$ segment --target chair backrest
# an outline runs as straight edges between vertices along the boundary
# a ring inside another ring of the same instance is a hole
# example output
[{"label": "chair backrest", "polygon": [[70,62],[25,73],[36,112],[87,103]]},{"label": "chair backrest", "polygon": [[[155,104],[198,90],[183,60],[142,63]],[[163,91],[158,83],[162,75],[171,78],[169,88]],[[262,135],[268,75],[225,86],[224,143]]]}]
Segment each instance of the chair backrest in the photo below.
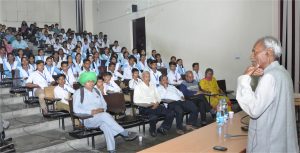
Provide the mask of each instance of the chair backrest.
[{"label": "chair backrest", "polygon": [[122,93],[111,93],[113,94],[105,95],[104,94],[104,98],[107,104],[107,112],[109,112],[115,114],[124,114],[126,110],[124,94]]},{"label": "chair backrest", "polygon": [[56,97],[54,95],[54,90],[55,86],[48,86],[50,87],[45,87],[44,89],[45,97],[52,98]]},{"label": "chair backrest", "polygon": [[224,80],[217,80],[217,83],[220,89],[224,92],[226,92],[226,81]]},{"label": "chair backrest", "polygon": [[72,123],[73,129],[75,129],[76,128],[74,115],[73,106],[73,99],[69,99],[71,100],[68,100],[69,105],[70,115]]},{"label": "chair backrest", "polygon": [[167,68],[161,68],[157,70],[159,71],[163,74],[161,75],[167,75]]}]

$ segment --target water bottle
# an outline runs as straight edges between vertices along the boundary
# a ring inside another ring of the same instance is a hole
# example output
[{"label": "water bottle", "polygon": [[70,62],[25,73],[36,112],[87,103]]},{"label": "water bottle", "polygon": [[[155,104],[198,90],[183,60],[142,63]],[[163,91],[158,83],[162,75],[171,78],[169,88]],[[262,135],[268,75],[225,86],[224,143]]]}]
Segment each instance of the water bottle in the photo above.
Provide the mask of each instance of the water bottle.
[{"label": "water bottle", "polygon": [[228,119],[228,114],[229,116],[228,111],[228,106],[225,98],[223,98],[222,100],[221,98],[222,104],[224,115],[224,122],[226,123]]},{"label": "water bottle", "polygon": [[217,108],[216,121],[218,125],[218,126],[222,126],[224,123],[224,113],[223,109],[224,111],[223,107],[222,100],[220,100],[218,105]]}]

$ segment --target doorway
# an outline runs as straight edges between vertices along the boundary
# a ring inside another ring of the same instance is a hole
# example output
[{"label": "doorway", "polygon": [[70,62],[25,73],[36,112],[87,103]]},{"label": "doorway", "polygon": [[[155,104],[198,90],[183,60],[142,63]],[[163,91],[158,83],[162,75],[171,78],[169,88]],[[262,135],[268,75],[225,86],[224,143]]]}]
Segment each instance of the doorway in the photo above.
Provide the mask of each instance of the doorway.
[{"label": "doorway", "polygon": [[142,49],[146,50],[146,40],[145,23],[145,17],[141,17],[143,18],[139,18],[132,21],[133,25],[132,24],[133,30],[133,47],[138,49],[138,51],[142,50]]}]

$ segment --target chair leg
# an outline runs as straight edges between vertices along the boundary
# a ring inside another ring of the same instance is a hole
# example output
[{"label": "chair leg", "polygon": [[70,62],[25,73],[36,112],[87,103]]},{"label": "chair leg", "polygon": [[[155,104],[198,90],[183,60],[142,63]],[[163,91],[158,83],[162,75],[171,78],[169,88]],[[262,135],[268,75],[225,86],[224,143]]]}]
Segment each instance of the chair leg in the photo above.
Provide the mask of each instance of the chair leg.
[{"label": "chair leg", "polygon": [[60,117],[59,120],[59,129],[61,126],[61,121],[60,123],[61,119]]},{"label": "chair leg", "polygon": [[62,129],[65,130],[65,128],[64,117],[60,118],[62,119]]},{"label": "chair leg", "polygon": [[93,135],[92,138],[92,149],[95,149],[95,140]]},{"label": "chair leg", "polygon": [[87,143],[89,147],[89,137],[87,137]]},{"label": "chair leg", "polygon": [[145,123],[143,123],[143,134],[145,137]]}]

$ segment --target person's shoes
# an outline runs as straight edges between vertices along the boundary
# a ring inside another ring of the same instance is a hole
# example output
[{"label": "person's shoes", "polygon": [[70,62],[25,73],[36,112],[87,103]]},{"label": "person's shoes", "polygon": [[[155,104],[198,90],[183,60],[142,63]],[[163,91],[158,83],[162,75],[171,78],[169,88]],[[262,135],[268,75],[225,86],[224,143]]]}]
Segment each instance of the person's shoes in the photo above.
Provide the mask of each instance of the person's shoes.
[{"label": "person's shoes", "polygon": [[201,121],[201,125],[204,126],[208,125],[207,124],[207,121]]},{"label": "person's shoes", "polygon": [[123,136],[124,140],[127,141],[132,141],[136,139],[137,137],[137,133],[136,132],[132,132],[128,131],[128,136]]},{"label": "person's shoes", "polygon": [[186,133],[183,131],[184,130],[178,129],[176,131],[177,134],[182,135]]},{"label": "person's shoes", "polygon": [[190,125],[186,125],[186,127],[185,127],[187,131],[192,131],[196,129],[194,126]]},{"label": "person's shoes", "polygon": [[157,135],[156,131],[150,131],[150,135],[153,137],[156,137]]},{"label": "person's shoes", "polygon": [[165,129],[161,127],[157,129],[157,133],[159,133],[163,135],[166,135],[167,134]]}]

